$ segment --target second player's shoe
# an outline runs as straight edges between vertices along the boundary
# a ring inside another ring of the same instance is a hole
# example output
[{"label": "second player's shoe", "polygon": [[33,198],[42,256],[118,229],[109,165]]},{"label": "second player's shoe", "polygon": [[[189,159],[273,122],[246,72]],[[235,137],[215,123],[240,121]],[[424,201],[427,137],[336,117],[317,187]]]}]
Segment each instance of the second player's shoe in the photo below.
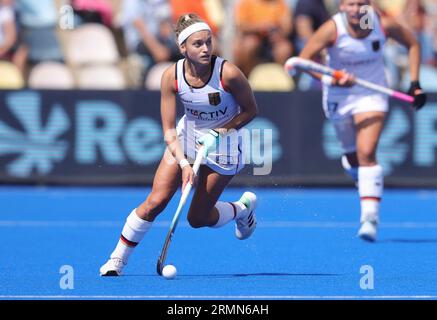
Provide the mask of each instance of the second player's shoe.
[{"label": "second player's shoe", "polygon": [[377,224],[376,222],[368,221],[364,221],[361,225],[361,226],[358,232],[358,237],[366,241],[372,242],[376,241],[377,233]]}]

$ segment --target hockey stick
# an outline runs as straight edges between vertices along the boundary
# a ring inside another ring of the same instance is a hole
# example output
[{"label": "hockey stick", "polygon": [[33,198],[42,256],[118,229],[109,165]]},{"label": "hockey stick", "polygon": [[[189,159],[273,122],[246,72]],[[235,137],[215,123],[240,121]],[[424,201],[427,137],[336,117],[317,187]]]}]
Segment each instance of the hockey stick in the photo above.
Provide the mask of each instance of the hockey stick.
[{"label": "hockey stick", "polygon": [[[294,69],[301,69],[308,72],[314,72],[332,76],[334,79],[339,80],[344,76],[345,72],[340,70],[335,70],[331,68],[306,59],[301,58],[297,57],[292,57],[287,60],[285,64],[285,69],[289,74],[293,74]],[[369,89],[382,93],[399,100],[406,102],[413,103],[415,98],[409,95],[383,86],[377,85],[368,81],[362,79],[356,78],[355,81],[356,84]]]},{"label": "hockey stick", "polygon": [[[163,246],[161,253],[158,259],[157,266],[157,273],[162,276],[162,271],[167,254],[168,250],[170,244],[178,222],[180,214],[186,202],[192,188],[192,183],[188,183],[185,188],[180,199],[179,204],[176,211],[172,221]],[[196,175],[201,163],[204,157],[204,147],[200,145],[195,161],[193,165],[193,170]]]}]

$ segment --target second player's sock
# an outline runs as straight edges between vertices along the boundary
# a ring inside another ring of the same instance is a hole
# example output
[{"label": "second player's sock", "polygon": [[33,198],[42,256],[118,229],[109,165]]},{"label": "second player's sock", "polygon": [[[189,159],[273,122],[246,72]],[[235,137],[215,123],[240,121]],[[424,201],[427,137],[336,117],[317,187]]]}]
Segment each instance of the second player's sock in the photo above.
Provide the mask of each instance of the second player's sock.
[{"label": "second player's sock", "polygon": [[383,170],[381,166],[377,165],[376,166],[366,167],[359,167],[358,172],[358,181],[359,193],[361,200],[361,222],[368,221],[379,223],[379,206],[383,191]]}]

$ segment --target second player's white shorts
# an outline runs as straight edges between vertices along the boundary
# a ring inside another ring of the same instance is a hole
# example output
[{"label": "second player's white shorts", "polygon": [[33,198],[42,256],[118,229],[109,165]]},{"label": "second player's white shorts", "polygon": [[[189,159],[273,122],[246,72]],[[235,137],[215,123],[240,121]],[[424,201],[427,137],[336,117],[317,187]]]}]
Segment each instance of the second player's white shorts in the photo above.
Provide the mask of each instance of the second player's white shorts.
[{"label": "second player's white shorts", "polygon": [[380,112],[388,112],[389,108],[388,99],[387,95],[376,94],[363,96],[351,95],[346,97],[332,98],[328,101],[324,96],[323,103],[323,108],[326,116],[333,124],[335,128],[337,136],[341,144],[344,154],[356,152],[356,136],[355,127],[353,119],[354,115],[359,113],[379,111]]},{"label": "second player's white shorts", "polygon": [[389,106],[388,102],[388,98],[386,95],[378,94],[371,95],[364,95],[366,96],[353,95],[345,96],[347,97],[339,96],[338,98],[332,97],[328,99],[324,96],[323,103],[323,107],[325,114],[327,118],[334,121],[339,120],[346,117],[350,117],[358,113],[377,111],[384,112],[388,112]]}]

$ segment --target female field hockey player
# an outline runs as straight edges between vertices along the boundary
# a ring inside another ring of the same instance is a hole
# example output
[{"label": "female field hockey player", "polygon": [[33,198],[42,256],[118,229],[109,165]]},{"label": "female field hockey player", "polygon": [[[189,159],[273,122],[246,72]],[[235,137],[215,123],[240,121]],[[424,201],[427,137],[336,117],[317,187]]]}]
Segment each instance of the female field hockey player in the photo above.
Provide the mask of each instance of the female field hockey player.
[{"label": "female field hockey player", "polygon": [[355,76],[379,85],[387,86],[383,60],[383,46],[388,38],[392,38],[405,46],[409,52],[409,68],[411,83],[409,94],[415,96],[414,109],[418,110],[425,104],[426,98],[419,85],[420,47],[413,34],[408,30],[389,18],[381,17],[372,9],[370,0],[340,0],[340,11],[318,29],[301,52],[300,57],[306,59],[313,59],[325,49],[327,50],[327,64],[332,68],[346,71],[345,75],[338,81],[328,76],[313,75],[324,82],[323,95],[323,105],[326,116],[332,121],[344,152],[342,159],[342,165],[357,183],[361,207],[361,227],[358,232],[358,236],[365,240],[372,241],[376,239],[379,216],[379,206],[383,192],[383,170],[376,160],[376,150],[388,108],[388,97],[359,86],[354,85]]},{"label": "female field hockey player", "polygon": [[[154,178],[152,190],[145,201],[131,212],[126,221],[119,241],[109,260],[100,268],[100,275],[105,276],[116,276],[120,275],[134,249],[149,230],[157,216],[164,210],[182,182],[182,190],[189,183],[195,183],[195,174],[186,157],[194,159],[199,145],[203,145],[206,152],[205,164],[200,167],[197,179],[196,188],[188,213],[188,221],[193,228],[205,227],[220,228],[234,219],[236,223],[235,235],[239,239],[246,239],[254,232],[256,225],[255,209],[257,204],[257,198],[254,193],[245,192],[237,202],[222,202],[218,200],[223,191],[232,179],[243,167],[238,131],[257,115],[257,107],[253,93],[246,78],[237,67],[221,58],[212,55],[213,48],[211,30],[209,26],[192,13],[179,18],[176,29],[177,42],[184,57],[164,72],[161,84],[161,112],[164,135],[167,146]],[[176,127],[176,99],[177,95],[184,106],[185,114]],[[230,141],[223,152],[223,140]],[[237,139],[228,139],[233,136]]]}]

